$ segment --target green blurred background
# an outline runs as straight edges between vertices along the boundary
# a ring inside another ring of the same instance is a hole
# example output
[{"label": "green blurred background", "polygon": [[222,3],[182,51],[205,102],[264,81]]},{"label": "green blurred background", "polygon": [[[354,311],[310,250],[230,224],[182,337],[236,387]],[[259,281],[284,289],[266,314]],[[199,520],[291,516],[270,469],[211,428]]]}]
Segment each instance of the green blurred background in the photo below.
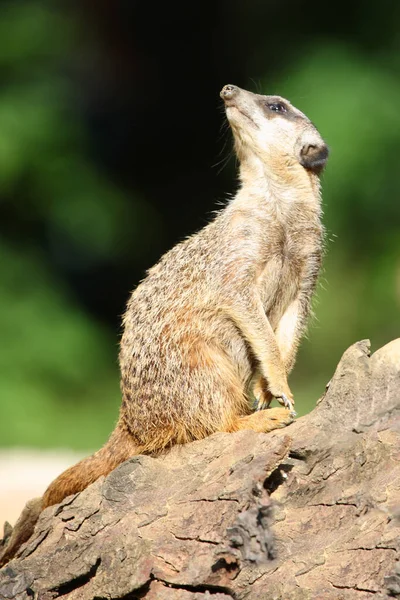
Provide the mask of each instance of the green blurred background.
[{"label": "green blurred background", "polygon": [[331,148],[331,158],[322,180],[328,251],[315,304],[316,315],[300,353],[291,381],[300,414],[310,410],[324,390],[344,349],[358,339],[371,338],[373,351],[399,335],[400,283],[400,101],[399,6],[388,0],[325,4],[323,16],[319,2],[208,1],[194,5],[140,3],[132,0],[66,2],[25,0],[0,1],[0,279],[0,446],[70,447],[84,451],[101,446],[114,426],[120,401],[117,358],[121,318],[128,295],[158,257],[180,239],[206,224],[216,204],[236,187],[234,159],[221,169],[232,145],[229,134],[220,134],[224,119],[217,93],[225,83],[234,83],[254,91],[285,95],[314,121]]}]

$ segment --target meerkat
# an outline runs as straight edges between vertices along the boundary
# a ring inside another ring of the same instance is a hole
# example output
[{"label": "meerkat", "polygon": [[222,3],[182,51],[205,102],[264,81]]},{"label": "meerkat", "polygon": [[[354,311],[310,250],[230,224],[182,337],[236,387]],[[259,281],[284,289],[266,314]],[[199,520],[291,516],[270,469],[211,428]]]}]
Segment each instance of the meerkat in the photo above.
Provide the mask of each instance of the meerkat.
[{"label": "meerkat", "polygon": [[[124,317],[120,356],[122,402],[118,423],[109,440],[102,449],[61,474],[48,488],[42,498],[31,501],[24,510],[0,557],[2,564],[10,559],[22,543],[30,537],[39,514],[44,509],[83,489],[133,455],[144,453],[156,454],[170,446],[204,438],[215,432],[232,432],[245,429],[266,432],[291,424],[295,416],[293,396],[287,381],[306,322],[321,263],[323,235],[319,176],[327,160],[329,150],[316,128],[305,115],[281,97],[254,94],[233,85],[226,85],[220,93],[233,134],[236,152],[240,165],[240,186],[237,193],[208,225],[167,252],[132,293]],[[269,408],[272,398],[278,399],[282,406]]]}]

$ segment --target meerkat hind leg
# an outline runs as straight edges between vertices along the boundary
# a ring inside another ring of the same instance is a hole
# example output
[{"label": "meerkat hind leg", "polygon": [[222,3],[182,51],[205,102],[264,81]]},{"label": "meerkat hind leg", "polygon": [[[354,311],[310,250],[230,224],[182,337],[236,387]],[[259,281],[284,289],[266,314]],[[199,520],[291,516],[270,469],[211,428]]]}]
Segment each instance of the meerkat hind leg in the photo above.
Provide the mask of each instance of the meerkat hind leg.
[{"label": "meerkat hind leg", "polygon": [[269,409],[256,411],[256,412],[250,415],[236,418],[229,431],[236,431],[250,429],[259,432],[264,432],[266,433],[278,428],[282,428],[288,425],[294,421],[295,416],[294,412],[282,407],[277,407]]}]

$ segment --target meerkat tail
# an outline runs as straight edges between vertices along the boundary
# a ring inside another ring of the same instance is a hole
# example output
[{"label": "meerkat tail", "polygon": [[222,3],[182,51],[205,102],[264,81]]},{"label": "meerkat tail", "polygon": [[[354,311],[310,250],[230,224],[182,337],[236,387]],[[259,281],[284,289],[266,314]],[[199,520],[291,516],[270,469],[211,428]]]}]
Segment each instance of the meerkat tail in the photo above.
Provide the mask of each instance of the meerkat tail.
[{"label": "meerkat tail", "polygon": [[140,453],[140,449],[133,439],[130,433],[123,423],[119,422],[104,447],[91,456],[87,457],[68,469],[64,472],[52,482],[45,492],[43,498],[43,509],[58,503],[62,501],[67,496],[81,491],[97,480],[101,476],[106,476],[120,464],[132,456]]},{"label": "meerkat tail", "polygon": [[32,534],[37,521],[42,510],[42,497],[38,498],[34,498],[27,503],[22,512],[14,527],[7,537],[6,534],[3,541],[3,549],[0,550],[0,567],[1,567],[14,557],[20,546],[28,540]]}]

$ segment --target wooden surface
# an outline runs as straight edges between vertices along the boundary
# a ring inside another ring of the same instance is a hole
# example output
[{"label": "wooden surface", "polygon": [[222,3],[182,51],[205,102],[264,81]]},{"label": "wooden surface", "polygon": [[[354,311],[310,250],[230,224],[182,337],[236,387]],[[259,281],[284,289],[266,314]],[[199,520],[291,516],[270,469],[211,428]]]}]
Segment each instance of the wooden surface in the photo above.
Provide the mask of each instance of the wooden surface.
[{"label": "wooden surface", "polygon": [[400,527],[400,339],[369,356],[368,342],[359,342],[346,350],[326,393],[314,411],[283,430],[267,434],[244,431],[233,434],[216,434],[204,440],[173,449],[160,458],[136,456],[84,491],[43,512],[34,534],[18,556],[0,571],[0,598],[86,600],[101,599],[200,600],[204,599],[269,600],[385,600],[400,592],[399,553]]}]

